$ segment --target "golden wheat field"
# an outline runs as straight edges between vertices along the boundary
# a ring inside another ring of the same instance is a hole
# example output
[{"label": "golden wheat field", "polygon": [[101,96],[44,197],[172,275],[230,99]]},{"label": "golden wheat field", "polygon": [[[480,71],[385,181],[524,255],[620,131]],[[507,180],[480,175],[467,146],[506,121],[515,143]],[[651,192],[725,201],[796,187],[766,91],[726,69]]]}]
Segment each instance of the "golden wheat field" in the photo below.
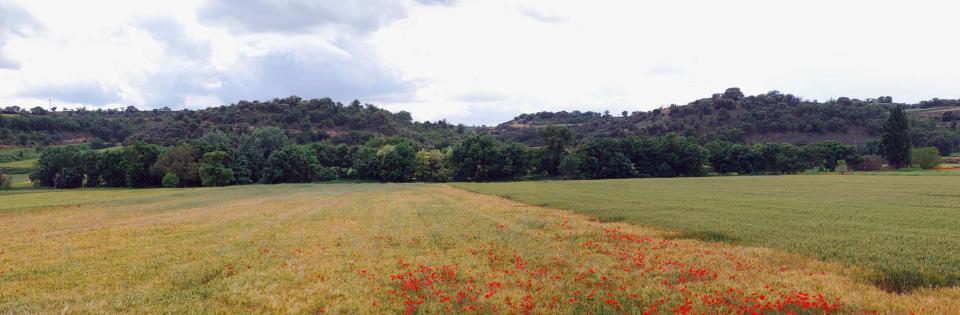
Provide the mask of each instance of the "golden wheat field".
[{"label": "golden wheat field", "polygon": [[885,292],[857,278],[863,270],[767,249],[693,240],[667,239],[661,231],[623,223],[600,223],[585,216],[473,193],[440,184],[326,184],[322,185],[257,185],[221,188],[125,190],[15,191],[0,196],[0,313],[297,313],[370,314],[389,313],[587,313],[672,314],[676,313],[859,314],[951,313],[960,308],[960,289],[921,289],[902,295]]}]

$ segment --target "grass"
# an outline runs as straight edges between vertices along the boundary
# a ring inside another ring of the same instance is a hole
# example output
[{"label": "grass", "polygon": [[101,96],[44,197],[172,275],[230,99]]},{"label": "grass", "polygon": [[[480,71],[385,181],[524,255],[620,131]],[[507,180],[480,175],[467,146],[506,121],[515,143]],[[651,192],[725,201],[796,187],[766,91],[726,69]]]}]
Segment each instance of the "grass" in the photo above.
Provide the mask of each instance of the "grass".
[{"label": "grass", "polygon": [[322,185],[255,185],[221,188],[169,189],[21,190],[0,194],[0,313],[396,313],[491,312],[508,313],[639,313],[653,310],[722,313],[778,307],[797,313],[848,313],[875,310],[884,313],[932,312],[943,313],[960,308],[960,289],[921,290],[907,295],[890,294],[848,276],[859,270],[773,250],[686,239],[670,239],[656,230],[623,223],[598,223],[585,216],[472,193],[443,185],[415,184],[326,184]]},{"label": "grass", "polygon": [[495,183],[464,183],[455,185],[477,192],[505,197],[523,202],[571,210],[592,216],[603,222],[608,218],[673,231],[673,236],[712,241],[728,241],[738,244],[767,247],[852,266],[864,266],[875,270],[865,279],[889,290],[907,291],[921,287],[954,286],[960,284],[960,202],[960,180],[946,176],[740,176],[732,177]]},{"label": "grass", "polygon": [[850,175],[885,176],[960,176],[960,169],[929,170],[919,169],[902,169],[904,170],[888,171],[862,171],[851,172]]}]

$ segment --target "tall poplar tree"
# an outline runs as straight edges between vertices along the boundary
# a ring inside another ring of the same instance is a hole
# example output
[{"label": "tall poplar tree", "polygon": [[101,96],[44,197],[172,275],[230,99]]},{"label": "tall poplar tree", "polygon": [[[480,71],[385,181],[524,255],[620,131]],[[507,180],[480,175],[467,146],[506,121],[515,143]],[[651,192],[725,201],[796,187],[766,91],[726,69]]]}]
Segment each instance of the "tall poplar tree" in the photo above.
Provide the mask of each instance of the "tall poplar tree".
[{"label": "tall poplar tree", "polygon": [[891,109],[888,119],[883,126],[881,144],[882,151],[891,166],[898,169],[910,165],[911,157],[911,142],[909,122],[902,106],[898,106]]}]

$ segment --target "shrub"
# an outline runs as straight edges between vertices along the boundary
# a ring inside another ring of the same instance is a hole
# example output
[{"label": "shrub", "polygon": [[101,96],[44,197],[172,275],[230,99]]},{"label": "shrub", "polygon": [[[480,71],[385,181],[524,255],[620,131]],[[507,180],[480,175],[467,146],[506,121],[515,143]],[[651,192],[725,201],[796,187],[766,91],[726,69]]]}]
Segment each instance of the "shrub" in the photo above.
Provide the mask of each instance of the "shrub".
[{"label": "shrub", "polygon": [[856,169],[862,171],[875,171],[882,170],[887,163],[883,157],[879,155],[865,155],[861,163],[857,164]]},{"label": "shrub", "polygon": [[932,169],[942,163],[942,159],[939,153],[939,149],[932,147],[926,147],[922,148],[917,148],[913,149],[911,153],[912,159],[912,166],[917,168],[928,169]]},{"label": "shrub", "polygon": [[314,181],[330,181],[334,180],[338,178],[338,168],[332,167],[319,167],[314,175]]},{"label": "shrub", "polygon": [[180,181],[180,179],[176,174],[172,173],[166,173],[162,179],[162,186],[166,188],[174,188],[178,186]]},{"label": "shrub", "polygon": [[12,179],[10,175],[2,174],[0,174],[0,190],[6,190],[11,188],[12,186]]},{"label": "shrub", "polygon": [[845,174],[849,172],[849,168],[847,164],[846,160],[838,160],[836,163],[835,172],[842,175]]}]

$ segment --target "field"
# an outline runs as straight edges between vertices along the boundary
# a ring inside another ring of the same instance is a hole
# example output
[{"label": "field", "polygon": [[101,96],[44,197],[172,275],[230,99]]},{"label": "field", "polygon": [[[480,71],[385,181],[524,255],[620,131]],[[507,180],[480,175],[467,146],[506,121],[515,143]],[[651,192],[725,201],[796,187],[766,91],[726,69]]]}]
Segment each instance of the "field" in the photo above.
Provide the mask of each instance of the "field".
[{"label": "field", "polygon": [[[807,313],[906,313],[912,311],[942,313],[960,308],[960,289],[918,290],[906,295],[887,293],[855,277],[864,270],[774,250],[676,238],[653,229],[622,223],[601,223],[583,215],[472,193],[445,185],[413,184],[327,184],[323,185],[256,185],[221,188],[120,190],[18,190],[0,193],[0,258],[0,313],[347,313],[450,312],[552,313],[737,312],[761,311]],[[641,181],[598,181],[598,185],[637,187]],[[545,189],[567,189],[560,183],[544,182]],[[471,185],[471,189],[494,188],[504,184]],[[528,191],[529,183],[512,184],[519,191]],[[567,187],[592,188],[580,181]],[[658,187],[669,182],[659,181],[647,186]]]},{"label": "field", "polygon": [[679,238],[693,238],[778,249],[824,260],[871,268],[865,279],[889,290],[905,291],[925,286],[947,286],[960,284],[960,197],[960,180],[952,176],[764,176],[760,177],[723,177],[672,179],[655,179],[456,184],[472,191],[501,196],[527,203],[576,211],[606,222],[623,221],[671,231]]}]

